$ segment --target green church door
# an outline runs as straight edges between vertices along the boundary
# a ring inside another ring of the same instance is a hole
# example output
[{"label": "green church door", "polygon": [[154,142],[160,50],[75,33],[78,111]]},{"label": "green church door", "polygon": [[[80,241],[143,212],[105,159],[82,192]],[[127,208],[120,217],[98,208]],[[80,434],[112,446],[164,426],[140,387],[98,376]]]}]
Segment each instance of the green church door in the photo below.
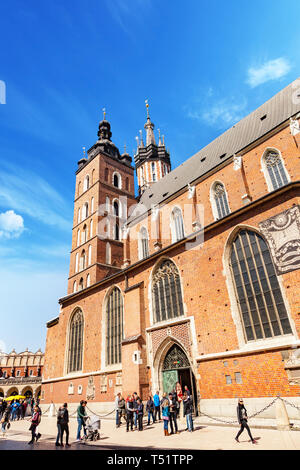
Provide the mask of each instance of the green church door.
[{"label": "green church door", "polygon": [[168,393],[172,392],[175,387],[176,389],[176,384],[178,381],[178,371],[176,370],[166,370],[168,371],[163,371],[163,391],[168,394]]}]

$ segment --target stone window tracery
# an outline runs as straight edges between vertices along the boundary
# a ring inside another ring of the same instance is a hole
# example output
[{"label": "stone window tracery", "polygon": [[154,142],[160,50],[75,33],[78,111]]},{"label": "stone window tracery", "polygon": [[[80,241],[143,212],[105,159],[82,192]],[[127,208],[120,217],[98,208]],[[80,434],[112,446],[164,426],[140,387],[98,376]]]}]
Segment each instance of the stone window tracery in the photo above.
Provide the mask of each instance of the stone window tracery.
[{"label": "stone window tracery", "polygon": [[233,280],[244,333],[246,341],[252,341],[279,336],[292,333],[291,327],[278,280],[269,249],[266,242],[262,236],[255,232],[248,230],[240,230],[232,243],[230,259],[230,266]]},{"label": "stone window tracery", "polygon": [[154,323],[184,315],[182,296],[179,274],[177,268],[173,262],[169,260],[166,260],[162,262],[153,275],[153,281],[152,294],[154,310]]},{"label": "stone window tracery", "polygon": [[74,314],[70,325],[69,338],[68,364],[68,373],[74,372],[82,370],[83,341],[83,315],[81,310],[79,308]]}]

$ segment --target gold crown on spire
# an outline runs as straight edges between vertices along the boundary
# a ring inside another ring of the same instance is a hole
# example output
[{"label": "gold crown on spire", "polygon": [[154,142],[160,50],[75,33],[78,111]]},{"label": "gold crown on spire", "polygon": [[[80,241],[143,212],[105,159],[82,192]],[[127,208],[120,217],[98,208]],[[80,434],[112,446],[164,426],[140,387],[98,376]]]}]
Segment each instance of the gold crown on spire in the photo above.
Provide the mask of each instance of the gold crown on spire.
[{"label": "gold crown on spire", "polygon": [[103,113],[103,120],[105,120],[106,114],[106,108],[105,107],[102,109]]},{"label": "gold crown on spire", "polygon": [[148,99],[146,99],[145,102],[147,110],[147,117],[149,117],[149,108],[148,110],[149,106]]}]

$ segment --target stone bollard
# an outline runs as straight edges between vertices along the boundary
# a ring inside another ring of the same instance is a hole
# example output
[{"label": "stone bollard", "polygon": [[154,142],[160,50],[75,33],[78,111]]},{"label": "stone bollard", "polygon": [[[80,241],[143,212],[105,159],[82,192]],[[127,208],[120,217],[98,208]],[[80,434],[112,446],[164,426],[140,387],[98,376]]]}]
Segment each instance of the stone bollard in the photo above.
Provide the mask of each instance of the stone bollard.
[{"label": "stone bollard", "polygon": [[288,416],[286,408],[284,402],[280,399],[279,398],[276,402],[276,417],[277,429],[280,430],[290,430],[290,425]]},{"label": "stone bollard", "polygon": [[49,416],[54,417],[55,415],[55,407],[53,403],[51,403],[49,411]]}]

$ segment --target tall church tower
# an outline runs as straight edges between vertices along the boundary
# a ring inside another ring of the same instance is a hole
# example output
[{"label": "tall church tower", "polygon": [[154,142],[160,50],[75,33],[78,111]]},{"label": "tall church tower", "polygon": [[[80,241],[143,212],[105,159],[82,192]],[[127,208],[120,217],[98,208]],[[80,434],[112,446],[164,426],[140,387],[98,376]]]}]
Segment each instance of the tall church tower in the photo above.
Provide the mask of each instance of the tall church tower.
[{"label": "tall church tower", "polygon": [[159,130],[159,138],[158,145],[156,144],[154,132],[154,125],[151,121],[149,113],[149,105],[146,99],[147,116],[147,120],[144,126],[146,133],[146,145],[144,145],[142,131],[140,131],[140,138],[136,137],[138,146],[136,155],[134,157],[136,168],[139,191],[139,195],[143,193],[146,188],[160,179],[171,170],[170,156],[165,147],[164,136],[162,141]]},{"label": "tall church tower", "polygon": [[134,169],[131,164],[132,158],[126,153],[121,154],[116,146],[111,140],[112,133],[110,124],[105,118],[105,111],[104,118],[99,124],[98,141],[83,156],[79,161],[76,173],[76,182],[72,239],[68,285],[68,294],[81,290],[112,274],[121,268],[123,264],[123,257],[122,226],[127,217],[129,207],[135,202],[134,189]]}]

